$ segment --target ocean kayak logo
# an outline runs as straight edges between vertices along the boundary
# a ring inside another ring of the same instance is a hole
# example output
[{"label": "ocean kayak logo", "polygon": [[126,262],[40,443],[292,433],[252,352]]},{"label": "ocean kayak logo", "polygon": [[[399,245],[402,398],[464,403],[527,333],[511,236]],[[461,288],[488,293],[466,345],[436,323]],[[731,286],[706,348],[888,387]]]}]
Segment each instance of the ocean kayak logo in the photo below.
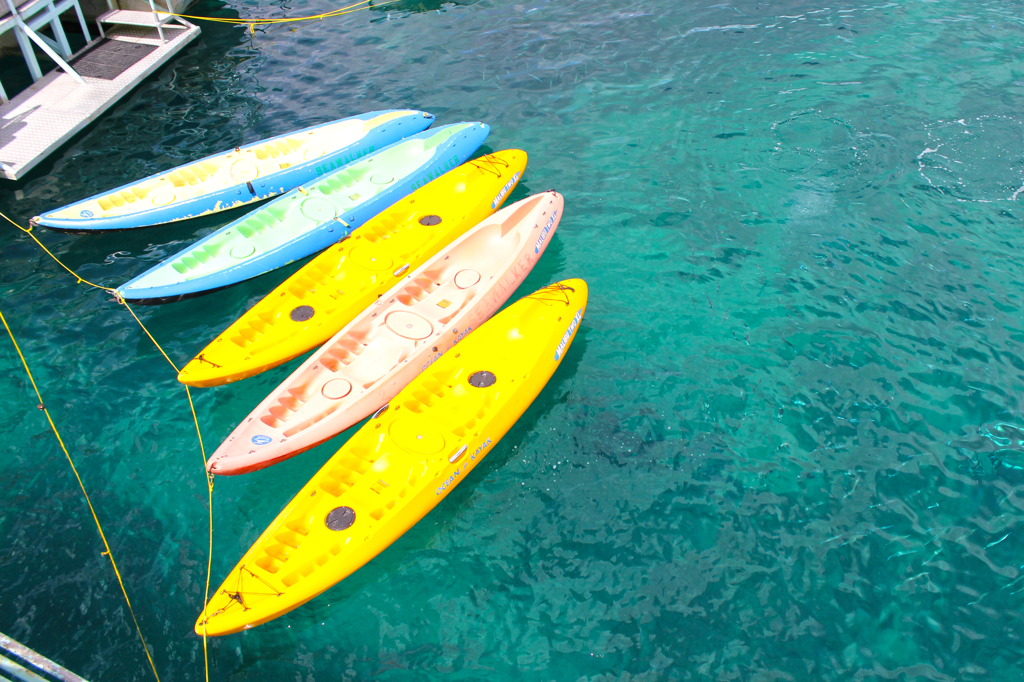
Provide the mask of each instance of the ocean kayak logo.
[{"label": "ocean kayak logo", "polygon": [[436,489],[436,496],[440,495],[455,483],[456,479],[465,471],[464,467],[455,470],[441,486]]},{"label": "ocean kayak logo", "polygon": [[85,218],[90,218],[94,216],[94,214],[91,210],[85,209],[80,212],[80,215]]},{"label": "ocean kayak logo", "polygon": [[582,318],[582,308],[576,314],[570,324],[563,336],[558,346],[554,357],[556,361],[559,360],[567,345]]},{"label": "ocean kayak logo", "polygon": [[476,450],[474,454],[471,458],[471,460],[476,458],[476,456],[481,454],[481,452],[487,448],[491,444],[492,438],[488,437],[485,442],[482,443]]},{"label": "ocean kayak logo", "polygon": [[257,435],[253,436],[251,440],[253,444],[258,445],[265,445],[271,443],[273,439],[271,437],[264,435]]},{"label": "ocean kayak logo", "polygon": [[558,211],[555,210],[547,222],[540,235],[535,245],[535,254],[539,254],[542,246],[548,234],[551,230],[558,215]]},{"label": "ocean kayak logo", "polygon": [[496,209],[501,203],[505,197],[518,180],[521,174],[517,171],[501,190],[492,202],[492,209]]},{"label": "ocean kayak logo", "polygon": [[[464,473],[468,470],[467,462],[464,462],[462,466],[454,471],[436,490],[435,495],[439,496],[449,488],[453,486],[460,475]],[[493,442],[489,436],[476,450],[470,458],[470,462],[474,460]]]}]

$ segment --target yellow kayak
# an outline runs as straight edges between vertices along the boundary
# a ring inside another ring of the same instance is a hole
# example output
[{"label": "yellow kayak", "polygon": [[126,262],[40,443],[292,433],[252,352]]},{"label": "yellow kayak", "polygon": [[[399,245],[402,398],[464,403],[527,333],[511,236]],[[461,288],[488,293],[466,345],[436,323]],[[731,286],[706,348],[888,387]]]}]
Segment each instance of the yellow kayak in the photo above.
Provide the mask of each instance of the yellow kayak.
[{"label": "yellow kayak", "polygon": [[271,292],[223,332],[182,369],[177,380],[191,386],[216,386],[253,376],[281,364],[323,344],[379,296],[453,240],[497,210],[518,183],[527,163],[526,151],[504,150],[466,162],[417,190],[353,231],[351,236],[326,250]]},{"label": "yellow kayak", "polygon": [[584,281],[573,279],[550,285],[511,305],[483,325],[427,369],[366,423],[323,467],[272,522],[213,595],[195,625],[196,634],[225,635],[264,623],[305,603],[360,568],[397,539],[439,503],[481,461],[539,394],[564,356],[575,335],[586,307],[588,290]]}]

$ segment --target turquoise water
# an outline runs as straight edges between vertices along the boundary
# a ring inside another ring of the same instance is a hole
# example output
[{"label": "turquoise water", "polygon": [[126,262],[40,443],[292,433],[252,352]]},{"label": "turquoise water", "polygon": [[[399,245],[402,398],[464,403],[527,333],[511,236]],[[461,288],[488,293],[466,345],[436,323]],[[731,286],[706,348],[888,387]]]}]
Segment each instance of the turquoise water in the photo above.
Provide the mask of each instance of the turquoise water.
[{"label": "turquoise water", "polygon": [[[249,36],[238,26],[205,25],[201,39],[24,182],[0,186],[0,210],[23,222],[43,209],[226,147],[362,111],[407,106],[431,110],[444,123],[477,118],[493,125],[488,148],[524,147],[532,159],[514,199],[554,187],[566,196],[566,215],[547,253],[518,295],[565,276],[588,279],[592,299],[576,341],[544,393],[476,471],[416,527],[361,571],[306,606],[258,629],[210,641],[211,680],[1024,680],[1024,414],[1024,298],[1018,194],[1024,184],[1024,25],[1018,7],[996,2],[695,3],[689,0],[439,3],[427,0]],[[0,231],[0,300],[97,506],[162,680],[203,680],[202,645],[190,631],[203,599],[207,523],[203,469],[184,393],[135,322],[105,294],[77,286],[19,232]],[[7,341],[0,342],[0,398],[9,424],[2,446],[0,629],[94,681],[153,679],[79,491]],[[263,472],[216,482],[213,588],[273,517],[342,441],[338,440]],[[113,287],[237,215],[110,236],[39,235],[80,275]],[[298,265],[231,289],[139,313],[176,362],[181,363]],[[207,446],[213,448],[295,364],[238,384],[194,393]],[[228,6],[205,0],[192,9],[200,14],[279,16],[325,11],[325,3]]]}]

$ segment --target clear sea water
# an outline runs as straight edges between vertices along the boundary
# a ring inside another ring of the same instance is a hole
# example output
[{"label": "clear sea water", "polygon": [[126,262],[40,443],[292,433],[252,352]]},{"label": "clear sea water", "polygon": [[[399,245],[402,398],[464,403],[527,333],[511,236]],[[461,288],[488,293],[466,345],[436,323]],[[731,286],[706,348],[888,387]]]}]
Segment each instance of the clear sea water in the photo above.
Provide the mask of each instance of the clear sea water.
[{"label": "clear sea water", "polygon": [[[1024,680],[1024,320],[1024,262],[1019,249],[1024,179],[1024,22],[1020,2],[965,2],[604,0],[441,3],[425,0],[248,35],[242,27],[205,23],[202,38],[23,182],[0,184],[0,210],[23,222],[42,210],[208,153],[354,113],[390,107],[423,107],[444,122],[480,119],[494,127],[487,148],[526,148],[532,159],[514,199],[554,187],[566,196],[566,215],[546,255],[516,297],[565,276],[586,278],[592,297],[577,340],[546,390],[481,466],[415,528],[358,573],[299,610],[246,633],[210,640],[211,680],[324,682],[339,680]],[[191,629],[202,604],[207,546],[203,468],[183,389],[134,321],[104,293],[78,286],[20,233],[0,229],[0,300],[96,505],[163,681],[203,680],[202,645]],[[92,680],[153,680],[80,492],[7,340],[0,337],[0,400],[7,424],[0,448],[0,629]],[[297,490],[339,446],[343,437],[271,469],[215,484],[213,588]],[[231,215],[115,235],[75,236],[39,231],[40,237],[84,277],[114,287],[230,219]],[[180,365],[299,264],[211,296],[139,311],[146,324]],[[238,384],[194,392],[207,448],[214,448],[295,363]],[[330,10],[325,2],[229,3],[202,0],[192,12],[225,16],[293,16]]]}]

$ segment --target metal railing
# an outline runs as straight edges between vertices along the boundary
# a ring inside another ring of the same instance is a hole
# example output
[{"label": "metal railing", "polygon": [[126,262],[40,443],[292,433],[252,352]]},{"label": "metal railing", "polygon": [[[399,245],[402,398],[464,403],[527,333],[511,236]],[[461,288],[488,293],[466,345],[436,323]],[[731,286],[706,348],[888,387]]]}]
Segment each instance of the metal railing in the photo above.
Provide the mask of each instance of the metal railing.
[{"label": "metal railing", "polygon": [[[34,51],[33,44],[37,46],[74,80],[84,85],[86,81],[65,61],[73,54],[60,21],[60,13],[74,9],[87,42],[91,40],[87,25],[78,0],[35,0],[18,7],[13,0],[5,0],[11,16],[0,18],[0,35],[13,29],[33,81],[38,81],[43,76]],[[38,32],[44,25],[49,25],[56,38],[52,39]],[[7,96],[0,85],[0,102],[7,101]]]},{"label": "metal railing", "polygon": [[[154,26],[157,30],[161,44],[166,44],[166,39],[164,33],[164,25],[176,19],[171,10],[171,4],[168,0],[166,6],[159,5],[152,0],[147,0],[152,14],[152,24],[146,24]],[[97,22],[101,36],[106,36],[103,27],[103,23],[120,23],[117,18],[119,9],[116,5],[116,0],[107,0],[108,12],[99,18]]]},{"label": "metal railing", "polygon": [[20,682],[50,682],[54,680],[61,682],[87,682],[84,679],[7,636],[0,633],[0,679],[8,679]]}]

